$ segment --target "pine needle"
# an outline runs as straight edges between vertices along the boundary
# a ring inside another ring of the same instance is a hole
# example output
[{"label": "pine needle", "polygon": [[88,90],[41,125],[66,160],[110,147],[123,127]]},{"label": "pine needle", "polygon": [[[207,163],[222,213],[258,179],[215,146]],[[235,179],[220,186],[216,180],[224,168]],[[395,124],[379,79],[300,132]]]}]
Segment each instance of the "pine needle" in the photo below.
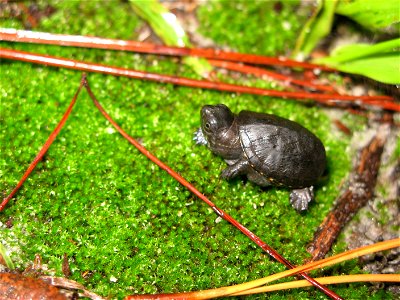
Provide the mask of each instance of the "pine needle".
[{"label": "pine needle", "polygon": [[[400,274],[357,274],[355,275],[350,275],[334,276],[314,278],[318,282],[325,285],[334,284],[346,283],[359,282],[400,282]],[[311,284],[305,280],[296,280],[298,281],[293,281],[256,288],[242,292],[231,294],[230,296],[246,295],[276,291],[296,288],[307,287],[311,286]]]}]

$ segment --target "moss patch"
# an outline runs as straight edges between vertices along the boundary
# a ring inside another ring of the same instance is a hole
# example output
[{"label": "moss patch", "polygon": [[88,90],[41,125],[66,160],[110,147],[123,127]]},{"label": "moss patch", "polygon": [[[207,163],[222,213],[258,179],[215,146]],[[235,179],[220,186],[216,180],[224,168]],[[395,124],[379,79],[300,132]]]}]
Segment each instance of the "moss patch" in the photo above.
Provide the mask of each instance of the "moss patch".
[{"label": "moss patch", "polygon": [[298,5],[298,1],[281,1],[280,3],[273,1],[214,1],[199,8],[199,15],[201,22],[200,32],[212,38],[218,45],[227,46],[239,52],[252,53],[257,53],[265,55],[281,55],[288,54],[292,49],[299,31],[303,23],[307,17],[305,13],[301,13],[301,9]]},{"label": "moss patch", "polygon": [[[11,257],[19,268],[24,268],[38,253],[53,273],[61,277],[61,263],[64,252],[69,257],[73,278],[103,296],[119,298],[131,293],[176,292],[212,288],[258,278],[284,270],[283,266],[275,262],[226,222],[216,222],[216,215],[208,207],[141,155],[111,128],[91,103],[87,94],[83,91],[68,122],[43,160],[0,216],[2,224],[12,219],[12,228],[1,227],[1,239],[8,248],[13,250]],[[346,152],[348,139],[331,135],[331,122],[321,109],[279,99],[222,93],[96,74],[89,74],[92,89],[111,116],[129,133],[140,140],[149,150],[177,171],[220,206],[295,264],[301,264],[308,256],[305,247],[337,195],[340,182],[349,169],[349,158]],[[329,160],[329,180],[316,190],[317,200],[302,217],[290,207],[287,190],[273,189],[263,190],[255,185],[238,180],[227,182],[220,179],[219,174],[226,164],[203,147],[196,147],[192,141],[193,133],[199,126],[199,110],[203,104],[225,103],[236,112],[245,109],[275,113],[298,121],[321,137],[326,146]],[[1,129],[0,133],[1,161],[0,185],[4,196],[13,188],[63,114],[79,83],[80,72],[10,61],[1,61]],[[280,54],[292,49],[299,25],[303,18],[292,13],[296,6],[286,2],[281,13],[272,12],[266,2],[240,2],[241,12],[229,1],[200,8],[201,31],[216,41],[242,51],[269,54]],[[58,33],[85,34],[126,39],[137,39],[135,30],[141,23],[126,2],[61,1],[51,3],[58,11],[41,23],[37,30]],[[195,76],[175,59],[120,52],[7,43],[1,42],[5,47],[162,73]],[[271,299],[324,299],[323,295],[312,288],[271,294]],[[334,287],[345,298],[360,298],[369,295],[367,284]],[[23,28],[15,19],[1,20],[1,27]],[[350,273],[357,265],[350,263],[337,267],[337,273]],[[277,32],[282,32],[282,22],[289,22],[291,29],[278,37]],[[258,20],[267,14],[274,20],[264,19],[265,25],[260,28]],[[332,252],[340,252],[345,248],[337,246]]]}]

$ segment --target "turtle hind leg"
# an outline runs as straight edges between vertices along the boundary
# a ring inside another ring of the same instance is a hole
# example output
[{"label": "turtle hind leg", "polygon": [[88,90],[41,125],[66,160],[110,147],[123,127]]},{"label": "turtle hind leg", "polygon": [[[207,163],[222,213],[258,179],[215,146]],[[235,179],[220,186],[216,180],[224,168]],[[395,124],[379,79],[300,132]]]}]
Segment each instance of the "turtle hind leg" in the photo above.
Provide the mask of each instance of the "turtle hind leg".
[{"label": "turtle hind leg", "polygon": [[291,191],[290,196],[290,202],[293,208],[294,208],[299,212],[305,211],[308,207],[308,203],[314,199],[313,186],[309,187],[308,187],[301,189],[295,189]]}]

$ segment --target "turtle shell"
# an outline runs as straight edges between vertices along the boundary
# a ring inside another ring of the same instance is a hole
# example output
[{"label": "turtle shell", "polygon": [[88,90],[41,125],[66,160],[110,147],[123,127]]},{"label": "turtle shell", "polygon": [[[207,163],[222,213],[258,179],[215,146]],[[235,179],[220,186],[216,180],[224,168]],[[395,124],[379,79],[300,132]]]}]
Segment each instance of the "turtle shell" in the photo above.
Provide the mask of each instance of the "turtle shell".
[{"label": "turtle shell", "polygon": [[251,166],[254,169],[268,180],[273,185],[283,185],[292,188],[301,188],[310,186],[315,184],[324,171],[326,166],[326,158],[325,149],[321,141],[311,132],[297,123],[274,115],[244,111],[238,114],[237,120],[239,127],[239,134],[244,153],[248,159]]}]

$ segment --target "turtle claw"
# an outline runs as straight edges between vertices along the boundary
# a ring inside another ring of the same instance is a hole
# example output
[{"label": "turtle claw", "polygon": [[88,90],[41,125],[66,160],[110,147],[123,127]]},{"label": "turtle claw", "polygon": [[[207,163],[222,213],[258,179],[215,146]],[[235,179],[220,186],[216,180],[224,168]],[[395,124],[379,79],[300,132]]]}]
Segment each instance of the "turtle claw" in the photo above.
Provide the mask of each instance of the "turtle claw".
[{"label": "turtle claw", "polygon": [[199,128],[194,134],[193,140],[197,143],[195,144],[202,145],[207,145],[208,143],[203,133],[201,128]]},{"label": "turtle claw", "polygon": [[291,191],[290,196],[290,202],[293,208],[294,208],[299,212],[305,211],[308,207],[308,203],[314,199],[313,186],[301,189],[295,189]]}]

